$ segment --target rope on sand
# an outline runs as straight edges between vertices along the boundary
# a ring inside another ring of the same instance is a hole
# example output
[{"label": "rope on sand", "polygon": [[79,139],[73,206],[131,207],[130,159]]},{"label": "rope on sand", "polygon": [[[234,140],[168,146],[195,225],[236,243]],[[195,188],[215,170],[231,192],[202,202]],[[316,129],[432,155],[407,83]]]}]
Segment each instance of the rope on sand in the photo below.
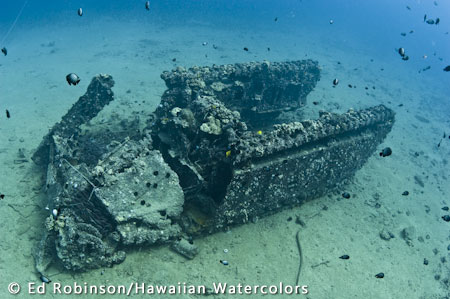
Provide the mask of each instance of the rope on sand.
[{"label": "rope on sand", "polygon": [[298,230],[296,235],[296,239],[299,255],[299,266],[296,280],[296,284],[297,286],[299,285],[299,281],[300,277],[301,269],[303,262],[303,256],[300,241],[300,230]]}]

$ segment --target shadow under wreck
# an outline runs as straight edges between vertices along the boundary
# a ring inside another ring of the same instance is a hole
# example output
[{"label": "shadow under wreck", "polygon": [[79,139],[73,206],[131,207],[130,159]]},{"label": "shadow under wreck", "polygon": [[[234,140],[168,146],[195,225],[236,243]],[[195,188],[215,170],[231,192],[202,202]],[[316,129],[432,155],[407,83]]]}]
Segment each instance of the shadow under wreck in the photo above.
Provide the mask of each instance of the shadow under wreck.
[{"label": "shadow under wreck", "polygon": [[[261,62],[207,67],[179,68],[161,75],[168,86],[146,129],[138,131],[131,122],[128,132],[140,132],[131,136],[100,131],[85,133],[79,127],[96,116],[99,111],[113,99],[112,87],[114,83],[109,75],[99,75],[93,79],[87,92],[49,133],[35,153],[33,160],[45,168],[47,175],[48,208],[54,212],[46,219],[46,232],[35,253],[37,271],[42,273],[52,261],[59,260],[66,269],[83,270],[111,265],[125,260],[125,246],[171,243],[177,251],[189,258],[195,257],[195,248],[185,240],[189,236],[215,232],[230,226],[244,223],[330,192],[347,180],[365,163],[392,128],[394,121],[394,112],[382,105],[359,111],[351,110],[343,114],[322,112],[317,120],[302,120],[285,124],[278,117],[281,112],[300,109],[306,104],[306,97],[314,88],[321,75],[317,62],[305,60],[279,63]],[[93,109],[79,117],[86,105],[92,105]]]}]

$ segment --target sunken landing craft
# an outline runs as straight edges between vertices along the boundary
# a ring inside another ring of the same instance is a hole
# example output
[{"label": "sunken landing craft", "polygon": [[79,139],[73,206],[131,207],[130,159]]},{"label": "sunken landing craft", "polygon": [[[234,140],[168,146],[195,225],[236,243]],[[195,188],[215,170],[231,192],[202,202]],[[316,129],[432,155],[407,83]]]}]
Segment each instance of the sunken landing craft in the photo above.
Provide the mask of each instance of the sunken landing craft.
[{"label": "sunken landing craft", "polygon": [[278,117],[283,113],[301,109],[306,103],[306,98],[321,77],[317,62],[306,60],[280,63],[248,63],[207,67],[179,68],[161,75],[167,87],[155,112],[149,116],[148,125],[143,129],[132,122],[127,123],[125,131],[106,130],[88,131],[81,128],[114,99],[112,89],[114,82],[110,75],[99,75],[93,78],[86,92],[44,138],[32,159],[45,169],[49,211],[53,211],[45,221],[45,233],[35,252],[36,268],[41,275],[50,263],[58,261],[67,269],[81,271],[122,262],[127,254],[122,250],[128,246],[171,243],[177,251],[189,258],[193,258],[195,251],[186,239],[194,235],[211,233],[233,225],[242,224],[323,195],[337,188],[352,176],[367,160],[390,131],[394,122],[394,112],[382,105],[359,111],[351,110],[343,114],[322,112],[318,119],[284,123]]}]

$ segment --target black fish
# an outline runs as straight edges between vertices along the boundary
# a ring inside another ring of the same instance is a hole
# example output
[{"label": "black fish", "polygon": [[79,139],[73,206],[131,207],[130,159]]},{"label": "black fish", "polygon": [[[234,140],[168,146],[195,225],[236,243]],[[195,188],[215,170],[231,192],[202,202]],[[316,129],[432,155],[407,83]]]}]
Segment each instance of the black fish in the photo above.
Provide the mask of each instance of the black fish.
[{"label": "black fish", "polygon": [[384,278],[384,273],[381,272],[381,273],[376,274],[375,277],[378,278]]},{"label": "black fish", "polygon": [[425,22],[426,22],[427,16],[425,13],[423,20]]},{"label": "black fish", "polygon": [[4,199],[5,195],[6,194],[0,194],[0,199]]},{"label": "black fish", "polygon": [[435,25],[438,25],[440,21],[440,19],[438,18],[436,18],[435,23]]},{"label": "black fish", "polygon": [[410,34],[414,33],[414,30],[410,30],[409,32]]},{"label": "black fish", "polygon": [[66,76],[66,81],[67,81],[69,85],[76,85],[80,82],[80,78],[78,77],[79,76],[73,73],[71,73]]},{"label": "black fish", "polygon": [[83,11],[82,8],[79,8],[77,13],[79,13],[77,14],[81,17],[83,15]]},{"label": "black fish", "polygon": [[10,113],[6,108],[6,117],[9,118],[10,118]]},{"label": "black fish", "polygon": [[408,6],[405,7],[409,10],[410,10],[412,9]]},{"label": "black fish", "polygon": [[444,221],[449,222],[450,222],[450,215],[445,215],[441,217]]},{"label": "black fish", "polygon": [[336,77],[333,81],[333,85],[335,86],[338,85],[339,81]]},{"label": "black fish", "polygon": [[405,49],[403,48],[399,48],[398,51],[398,52],[403,58],[405,55]]},{"label": "black fish", "polygon": [[419,73],[426,71],[432,68],[430,67],[432,66],[428,66],[426,67],[421,70],[419,70]]},{"label": "black fish", "polygon": [[244,47],[243,49],[244,51],[248,51],[250,50],[246,47]]},{"label": "black fish", "polygon": [[390,156],[392,153],[392,149],[389,147],[387,147],[383,149],[379,154],[380,156],[385,157]]},{"label": "black fish", "polygon": [[446,66],[443,70],[443,71],[448,72],[450,71],[450,65]]},{"label": "black fish", "polygon": [[4,55],[5,56],[6,56],[8,51],[7,50],[4,46],[1,50],[1,51]]},{"label": "black fish", "polygon": [[447,137],[445,132],[444,131],[443,136],[440,140],[437,146],[439,148],[443,139],[444,141],[446,137]]},{"label": "black fish", "polygon": [[426,22],[426,23],[431,25],[436,23],[435,22],[433,19],[428,19]]},{"label": "black fish", "polygon": [[350,258],[349,255],[343,255],[338,258],[342,259],[347,260]]},{"label": "black fish", "polygon": [[146,9],[149,10],[150,10],[150,1],[146,1],[145,6]]},{"label": "black fish", "polygon": [[401,35],[402,36],[406,36],[406,33],[402,32]]},{"label": "black fish", "polygon": [[271,50],[269,46],[267,49],[267,51],[270,51]]},{"label": "black fish", "polygon": [[275,17],[274,21],[277,22],[278,21],[278,17]]},{"label": "black fish", "polygon": [[406,61],[409,60],[409,56],[406,56],[402,57],[402,60]]}]

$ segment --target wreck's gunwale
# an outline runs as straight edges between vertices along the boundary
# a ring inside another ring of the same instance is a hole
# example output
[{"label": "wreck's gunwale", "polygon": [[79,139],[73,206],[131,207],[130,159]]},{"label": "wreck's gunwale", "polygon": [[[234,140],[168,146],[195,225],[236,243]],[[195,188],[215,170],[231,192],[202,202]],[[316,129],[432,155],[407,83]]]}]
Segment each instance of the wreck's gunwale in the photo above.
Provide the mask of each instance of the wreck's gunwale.
[{"label": "wreck's gunwale", "polygon": [[[384,105],[379,105],[374,107],[357,111],[351,110],[342,114],[336,114],[326,113],[325,116],[315,120],[274,125],[274,130],[270,130],[261,134],[257,132],[247,132],[242,135],[239,143],[244,144],[249,141],[252,141],[251,147],[254,151],[242,153],[238,152],[233,158],[233,164],[237,165],[242,164],[250,160],[260,159],[283,152],[297,149],[312,143],[318,143],[322,140],[330,138],[338,138],[344,135],[354,133],[379,125],[387,125],[392,126],[395,119],[395,113]],[[326,116],[334,116],[348,121],[346,127],[333,125],[336,120]],[[284,144],[289,146],[282,146],[272,151],[259,151],[256,149],[264,149],[273,148],[271,143]],[[261,142],[257,144],[253,142],[258,135]],[[308,128],[319,128],[324,130],[319,131],[315,130],[308,130]],[[243,146],[237,145],[238,151]],[[305,130],[305,123],[309,126]],[[322,133],[320,136],[316,133]],[[294,134],[295,136],[288,136]]]}]

